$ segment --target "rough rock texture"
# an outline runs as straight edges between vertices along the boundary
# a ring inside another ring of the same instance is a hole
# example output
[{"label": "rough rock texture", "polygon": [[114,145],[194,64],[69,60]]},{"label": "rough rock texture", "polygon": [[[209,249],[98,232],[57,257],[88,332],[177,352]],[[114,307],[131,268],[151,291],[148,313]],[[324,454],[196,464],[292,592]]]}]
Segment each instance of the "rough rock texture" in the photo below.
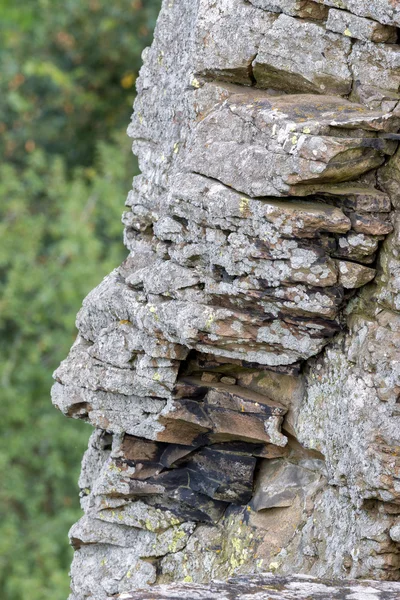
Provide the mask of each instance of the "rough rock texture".
[{"label": "rough rock texture", "polygon": [[265,574],[255,577],[239,577],[230,579],[227,583],[214,583],[208,586],[204,586],[192,584],[176,584],[169,586],[156,586],[150,592],[138,592],[134,594],[122,594],[116,597],[123,600],[263,600],[323,600],[398,600],[400,593],[400,583],[392,583],[372,581],[354,582],[343,582],[324,580],[317,581],[303,576],[282,578],[269,574]]},{"label": "rough rock texture", "polygon": [[[396,45],[400,13],[393,0],[320,0],[164,0],[152,47],[144,51],[135,110],[129,130],[142,172],[134,180],[123,217],[128,258],[87,296],[77,318],[78,338],[56,373],[52,401],[65,415],[89,421],[95,428],[83,460],[80,484],[84,516],[69,532],[74,550],[71,600],[148,597],[131,593],[146,586],[180,581],[198,584],[269,571],[282,575],[300,573],[322,578],[400,580],[400,153],[397,149],[400,124],[400,46]],[[270,598],[367,598],[394,598],[396,586],[365,584],[351,588],[284,579],[280,590],[259,578],[249,597],[264,598],[265,584]],[[250,579],[205,591],[197,587],[151,592],[151,597],[240,597]]]},{"label": "rough rock texture", "polygon": [[371,18],[383,24],[388,24],[397,26],[400,25],[400,7],[398,4],[397,0],[374,0],[370,2],[366,2],[365,0],[314,0],[315,2],[340,9],[342,9],[359,16]]}]

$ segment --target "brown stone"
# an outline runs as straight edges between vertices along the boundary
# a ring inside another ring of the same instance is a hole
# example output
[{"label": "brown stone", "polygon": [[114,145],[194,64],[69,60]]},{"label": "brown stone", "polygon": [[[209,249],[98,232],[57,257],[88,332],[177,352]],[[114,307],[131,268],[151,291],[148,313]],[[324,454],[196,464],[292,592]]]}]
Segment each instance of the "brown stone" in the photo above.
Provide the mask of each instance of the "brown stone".
[{"label": "brown stone", "polygon": [[[177,396],[173,402],[169,411],[162,414],[158,419],[165,429],[157,434],[157,440],[170,443],[187,445],[214,442],[232,441],[237,440],[252,442],[275,443],[279,440],[278,445],[285,445],[285,439],[279,432],[277,428],[287,409],[265,396],[236,385],[206,382],[195,378],[186,378],[181,380],[176,388]],[[188,398],[181,398],[187,394]]]},{"label": "brown stone", "polygon": [[387,235],[393,231],[393,226],[385,213],[381,214],[363,214],[351,213],[349,216],[352,224],[352,228],[355,232],[373,235]]},{"label": "brown stone", "polygon": [[318,4],[312,0],[249,0],[255,6],[271,12],[283,13],[288,15],[307,19],[320,20],[325,20],[328,14],[328,7]]},{"label": "brown stone", "polygon": [[316,194],[317,199],[330,202],[348,209],[363,213],[378,212],[390,212],[391,208],[391,201],[389,195],[371,187],[363,187],[362,185],[349,183],[339,183],[335,184],[300,186],[296,187],[298,195],[305,196]]},{"label": "brown stone", "polygon": [[268,460],[262,462],[257,478],[254,495],[250,506],[256,511],[281,507],[290,507],[298,496],[302,496],[307,488],[311,486],[320,479],[320,474],[298,465],[282,459]]},{"label": "brown stone", "polygon": [[219,377],[214,373],[204,372],[201,376],[201,380],[207,383],[214,383],[219,381]]},{"label": "brown stone", "polygon": [[236,379],[234,377],[224,376],[219,380],[224,384],[233,385],[237,384],[236,383]]},{"label": "brown stone", "polygon": [[172,404],[170,411],[159,416],[158,420],[165,429],[157,434],[157,440],[159,441],[177,444],[190,445],[194,443],[206,433],[210,433],[213,429],[213,425],[212,421],[205,411],[201,403],[194,400],[184,399],[175,399]]},{"label": "brown stone", "polygon": [[345,11],[332,8],[329,10],[329,14],[326,26],[328,30],[341,34],[345,36],[363,41],[370,41],[378,43],[396,43],[397,37],[396,27],[384,25],[374,20],[358,16]]},{"label": "brown stone", "polygon": [[[255,90],[234,94],[197,124],[185,164],[187,169],[219,181],[250,197],[281,196],[297,195],[297,186],[334,183],[350,180],[382,164],[385,154],[392,154],[396,148],[396,142],[376,137],[377,132],[397,131],[399,121],[394,115],[369,110],[365,107],[333,96],[320,97],[313,94],[293,94],[274,96]],[[355,130],[353,135],[341,136],[340,129]]]}]

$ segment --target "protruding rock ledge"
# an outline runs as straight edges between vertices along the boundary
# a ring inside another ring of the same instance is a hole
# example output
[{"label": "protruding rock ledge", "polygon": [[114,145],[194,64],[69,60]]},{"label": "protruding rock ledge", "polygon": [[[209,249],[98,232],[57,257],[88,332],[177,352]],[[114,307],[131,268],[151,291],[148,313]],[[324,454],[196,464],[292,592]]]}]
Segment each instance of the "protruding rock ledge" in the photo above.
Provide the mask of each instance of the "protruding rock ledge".
[{"label": "protruding rock ledge", "polygon": [[370,110],[366,107],[331,95],[322,97],[315,94],[303,93],[275,96],[260,90],[239,90],[232,95],[198,123],[190,143],[186,164],[188,170],[215,179],[240,192],[256,197],[297,195],[297,186],[307,184],[331,184],[350,180],[382,164],[385,156],[394,153],[397,143],[378,135],[398,132],[399,120],[394,114]]},{"label": "protruding rock ledge", "polygon": [[156,586],[149,591],[131,593],[123,593],[117,596],[117,600],[262,600],[397,600],[400,596],[400,583],[395,583],[376,581],[340,581],[318,580],[313,578],[300,576],[286,577],[276,577],[270,573],[261,576],[232,578],[226,583],[213,583],[207,586],[199,585],[193,585],[186,583]]},{"label": "protruding rock ledge", "polygon": [[368,2],[364,0],[314,0],[315,2],[326,6],[338,8],[346,10],[356,15],[373,19],[383,24],[396,25],[396,26],[400,25],[400,9],[395,1],[391,0],[375,0],[372,2]]}]

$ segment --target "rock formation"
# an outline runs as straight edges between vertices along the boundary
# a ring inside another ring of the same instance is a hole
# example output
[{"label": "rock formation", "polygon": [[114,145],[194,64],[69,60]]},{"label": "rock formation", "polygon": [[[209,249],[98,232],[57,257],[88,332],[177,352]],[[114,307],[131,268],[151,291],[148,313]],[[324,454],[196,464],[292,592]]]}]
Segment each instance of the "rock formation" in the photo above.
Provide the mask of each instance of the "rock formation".
[{"label": "rock formation", "polygon": [[118,596],[123,600],[195,600],[235,600],[398,600],[400,593],[400,583],[395,583],[371,581],[337,581],[317,580],[305,576],[289,577],[279,577],[266,574],[258,576],[243,576],[230,579],[226,583],[218,582],[210,585],[190,584],[185,583],[170,585],[162,585],[153,587],[150,592],[146,591],[122,594]]},{"label": "rock formation", "polygon": [[400,580],[400,153],[397,149],[400,124],[400,46],[396,44],[400,12],[394,0],[164,0],[152,47],[145,50],[132,123],[128,129],[142,174],[134,178],[123,218],[128,259],[87,296],[77,318],[78,338],[56,373],[52,401],[67,416],[86,420],[96,427],[83,460],[80,482],[83,517],[69,532],[74,549],[71,600],[126,598],[137,588],[178,581],[200,583],[271,571],[281,575],[296,573],[319,577]]}]

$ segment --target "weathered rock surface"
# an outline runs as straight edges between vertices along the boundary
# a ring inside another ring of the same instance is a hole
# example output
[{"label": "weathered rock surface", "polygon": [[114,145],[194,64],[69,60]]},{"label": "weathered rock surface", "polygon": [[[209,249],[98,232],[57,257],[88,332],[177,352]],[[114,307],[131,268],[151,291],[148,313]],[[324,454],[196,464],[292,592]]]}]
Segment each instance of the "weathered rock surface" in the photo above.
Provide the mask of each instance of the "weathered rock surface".
[{"label": "weathered rock surface", "polygon": [[248,0],[256,7],[272,12],[283,13],[292,16],[316,20],[324,20],[328,14],[328,8],[325,7],[318,4],[312,0]]},{"label": "weathered rock surface", "polygon": [[[319,24],[301,20],[285,15],[280,15],[263,38],[259,48],[258,54],[253,63],[255,78],[259,87],[279,89],[289,93],[334,94],[345,95],[350,93],[352,81],[351,73],[347,63],[347,57],[351,48],[350,42],[346,37],[332,33]],[[319,68],[315,68],[316,61]]]},{"label": "weathered rock surface", "polygon": [[146,592],[139,592],[117,596],[121,600],[151,600],[176,600],[180,599],[195,600],[218,600],[222,598],[226,600],[307,600],[311,598],[315,600],[365,600],[369,598],[376,600],[396,600],[400,593],[400,584],[371,581],[349,582],[316,581],[311,578],[303,577],[292,577],[282,578],[267,573],[261,576],[233,578],[226,583],[214,583],[209,586],[204,586],[189,584],[175,584],[171,586],[157,586],[152,589],[150,594]]},{"label": "weathered rock surface", "polygon": [[369,106],[380,105],[385,101],[387,106],[395,106],[400,97],[398,93],[400,82],[400,49],[398,45],[388,44],[374,44],[371,42],[356,42],[353,47],[350,58],[351,62],[354,80],[354,88],[353,95],[355,99],[365,101]]},{"label": "weathered rock surface", "polygon": [[[374,113],[364,107],[329,96],[320,99],[315,95],[299,95],[269,96],[256,90],[232,95],[220,105],[216,106],[197,126],[189,147],[186,167],[192,171],[220,181],[226,185],[251,196],[281,196],[296,195],[296,184],[336,182],[346,181],[382,164],[384,154],[393,152],[393,145],[383,140],[376,140],[376,131],[398,130],[399,120],[391,114]],[[335,136],[335,129],[344,130],[348,135]],[[307,90],[295,89],[284,91],[301,92]],[[267,87],[273,87],[269,81]]]},{"label": "weathered rock surface", "polygon": [[[400,50],[396,40],[400,13],[392,0],[222,0],[164,0],[152,47],[144,51],[135,110],[129,130],[141,169],[126,202],[124,241],[130,255],[85,300],[77,318],[78,338],[56,373],[52,401],[67,416],[84,420],[96,427],[83,460],[79,484],[84,515],[69,533],[75,551],[70,600],[121,598],[265,598],[396,598],[398,584],[317,582],[302,578],[273,580],[265,571],[285,576],[295,573],[329,579],[400,580],[400,320],[400,225],[399,80]],[[173,582],[201,583],[258,574],[259,578],[201,587],[184,587]],[[153,588],[151,592],[134,592],[147,586],[173,583],[175,588]]]},{"label": "weathered rock surface", "polygon": [[327,29],[346,36],[364,41],[370,41],[378,43],[396,43],[397,39],[397,33],[395,27],[386,26],[376,21],[357,16],[342,10],[330,9],[328,15],[327,23],[326,25]]},{"label": "weathered rock surface", "polygon": [[324,5],[346,10],[357,15],[364,17],[368,17],[377,21],[383,24],[392,24],[397,26],[400,25],[400,7],[397,6],[396,0],[375,0],[369,3],[362,0],[313,0],[316,2]]}]

